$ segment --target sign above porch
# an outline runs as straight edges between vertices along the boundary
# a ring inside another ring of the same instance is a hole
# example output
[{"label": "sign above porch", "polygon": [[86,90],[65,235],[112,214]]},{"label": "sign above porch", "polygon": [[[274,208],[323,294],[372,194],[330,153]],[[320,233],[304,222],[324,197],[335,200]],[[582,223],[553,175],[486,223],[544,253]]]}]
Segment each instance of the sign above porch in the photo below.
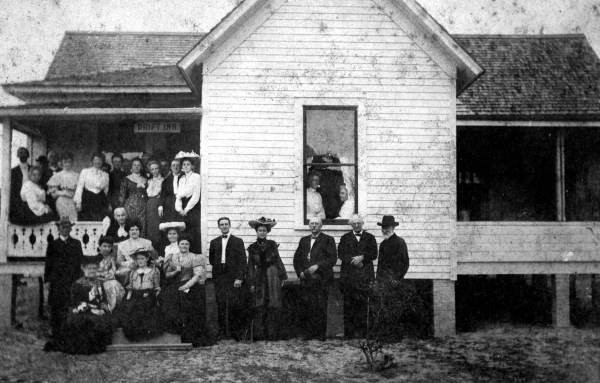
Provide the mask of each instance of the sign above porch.
[{"label": "sign above porch", "polygon": [[176,134],[181,133],[181,123],[177,122],[136,122],[134,125],[134,134]]}]

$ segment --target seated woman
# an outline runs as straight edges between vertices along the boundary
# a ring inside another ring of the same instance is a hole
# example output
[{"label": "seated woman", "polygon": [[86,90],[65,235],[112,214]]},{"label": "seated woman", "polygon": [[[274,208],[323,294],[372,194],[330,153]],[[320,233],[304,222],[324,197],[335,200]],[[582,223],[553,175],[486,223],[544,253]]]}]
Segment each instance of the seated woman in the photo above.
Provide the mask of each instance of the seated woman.
[{"label": "seated woman", "polygon": [[59,217],[68,216],[72,222],[77,221],[77,209],[73,198],[78,184],[79,174],[72,170],[73,160],[74,157],[72,153],[66,153],[61,157],[63,169],[51,176],[47,184],[49,193],[55,200],[56,211]]},{"label": "seated woman", "polygon": [[[167,319],[168,330],[180,334],[182,343],[192,343],[193,347],[210,345],[214,343],[205,325],[205,291],[204,286],[206,279],[206,267],[207,261],[206,257],[200,254],[194,254],[189,251],[191,243],[190,237],[184,234],[178,239],[179,253],[174,254],[165,265],[165,277],[174,280],[174,283],[167,284],[164,300],[171,300],[177,303],[163,308],[163,318]],[[174,311],[164,312],[168,309]]]},{"label": "seated woman", "polygon": [[191,242],[191,251],[197,253],[201,253],[200,232],[200,207],[201,179],[200,175],[194,171],[194,161],[199,159],[199,155],[193,152],[189,153],[181,152],[177,154],[176,159],[181,159],[182,174],[179,179],[178,188],[176,193],[175,210],[180,216],[180,220],[186,224],[185,233],[189,234]]},{"label": "seated woman", "polygon": [[309,186],[306,191],[306,219],[310,219],[312,217],[317,216],[322,219],[326,219],[323,203],[322,197],[318,190],[320,182],[320,176],[317,172],[312,172],[309,176]]},{"label": "seated woman", "polygon": [[160,292],[160,274],[158,270],[150,265],[150,255],[148,251],[144,250],[139,250],[133,254],[136,260],[137,268],[131,272],[128,285],[126,286],[127,294],[119,309],[121,326],[125,335],[129,340],[134,341],[149,339],[160,333],[158,315],[157,297]]},{"label": "seated woman", "polygon": [[346,220],[350,218],[355,212],[355,202],[354,198],[349,195],[349,191],[345,184],[341,184],[339,188],[339,197],[342,204],[339,211],[337,219],[342,219]]},{"label": "seated woman", "polygon": [[102,170],[105,159],[103,153],[94,153],[91,158],[92,167],[83,169],[80,174],[75,194],[73,198],[79,212],[79,220],[84,221],[100,221],[107,215],[109,203],[108,199],[109,185],[109,174]]},{"label": "seated woman", "polygon": [[119,243],[117,247],[117,266],[116,277],[118,281],[125,285],[127,284],[127,279],[129,275],[136,267],[136,262],[134,256],[138,250],[142,249],[149,252],[149,253],[153,259],[155,251],[150,240],[140,237],[141,227],[141,222],[137,219],[132,219],[128,224],[127,230],[129,234],[129,238],[126,240]]},{"label": "seated woman", "polygon": [[112,237],[102,236],[99,241],[99,256],[101,259],[98,272],[99,280],[103,281],[103,286],[107,300],[107,308],[111,313],[121,301],[125,295],[125,291],[122,285],[115,279],[116,263],[113,251],[113,245],[114,241]]},{"label": "seated woman", "polygon": [[33,225],[47,223],[53,221],[56,217],[46,202],[46,191],[41,187],[40,182],[42,173],[39,167],[33,166],[29,172],[29,180],[25,181],[21,189],[20,194],[22,201],[26,202],[26,206],[25,211],[22,212],[23,216],[23,222],[26,224]]},{"label": "seated woman", "polygon": [[68,313],[61,332],[62,339],[58,342],[60,351],[73,354],[90,354],[104,352],[107,345],[111,344],[112,330],[110,315],[106,303],[106,297],[103,290],[102,283],[98,277],[98,257],[84,257],[82,264],[83,276],[74,283],[71,289],[70,313]]},{"label": "seated woman", "polygon": [[253,304],[254,310],[253,331],[255,339],[263,339],[274,340],[279,337],[280,314],[282,305],[282,282],[287,279],[286,271],[278,251],[278,244],[274,241],[267,239],[267,235],[276,224],[275,220],[268,219],[262,217],[258,219],[250,221],[249,225],[257,232],[257,240],[248,247],[248,273],[247,282],[250,286],[250,290],[254,295]]},{"label": "seated woman", "polygon": [[103,232],[105,236],[109,236],[113,238],[115,245],[129,238],[129,235],[127,229],[127,214],[125,208],[121,207],[116,207],[113,212],[113,218],[105,217],[102,224],[103,228]]}]

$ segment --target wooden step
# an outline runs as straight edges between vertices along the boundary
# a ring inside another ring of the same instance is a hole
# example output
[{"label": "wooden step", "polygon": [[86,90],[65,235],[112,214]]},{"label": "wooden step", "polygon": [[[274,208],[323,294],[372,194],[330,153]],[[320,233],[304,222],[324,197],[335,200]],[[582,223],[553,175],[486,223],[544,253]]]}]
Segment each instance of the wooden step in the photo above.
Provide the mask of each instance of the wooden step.
[{"label": "wooden step", "polygon": [[164,333],[151,339],[134,342],[128,340],[125,336],[122,329],[120,327],[114,331],[111,345],[107,347],[107,351],[152,351],[183,350],[188,350],[192,348],[192,343],[182,343],[181,340],[180,335],[169,333]]}]

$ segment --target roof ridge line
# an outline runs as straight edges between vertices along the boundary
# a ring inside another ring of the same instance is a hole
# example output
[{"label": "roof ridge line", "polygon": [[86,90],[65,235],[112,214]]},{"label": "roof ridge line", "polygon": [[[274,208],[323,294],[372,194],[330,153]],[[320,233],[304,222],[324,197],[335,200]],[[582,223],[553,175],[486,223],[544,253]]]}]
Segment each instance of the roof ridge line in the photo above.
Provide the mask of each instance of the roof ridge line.
[{"label": "roof ridge line", "polygon": [[125,35],[160,36],[202,36],[206,34],[206,32],[176,32],[144,31],[86,31],[68,30],[63,33],[66,35]]},{"label": "roof ridge line", "polygon": [[463,33],[457,34],[450,34],[454,37],[470,37],[493,38],[503,38],[507,39],[512,38],[529,38],[533,39],[548,38],[555,38],[576,37],[585,38],[585,33],[573,33],[551,34],[485,34],[477,33],[473,34]]}]

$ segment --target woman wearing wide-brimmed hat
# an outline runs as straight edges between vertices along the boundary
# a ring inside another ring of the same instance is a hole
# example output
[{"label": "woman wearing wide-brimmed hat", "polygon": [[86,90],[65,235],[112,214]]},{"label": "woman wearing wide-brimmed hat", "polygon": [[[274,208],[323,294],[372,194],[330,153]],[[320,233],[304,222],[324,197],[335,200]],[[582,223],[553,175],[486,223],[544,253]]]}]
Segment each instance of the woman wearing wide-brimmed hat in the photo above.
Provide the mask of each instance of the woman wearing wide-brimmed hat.
[{"label": "woman wearing wide-brimmed hat", "polygon": [[275,220],[262,217],[258,219],[249,221],[249,225],[257,232],[257,240],[248,247],[248,274],[247,281],[253,294],[254,317],[253,324],[253,334],[255,339],[276,339],[279,335],[280,312],[282,305],[282,282],[287,279],[287,274],[278,251],[278,244],[274,241],[267,239],[267,235],[276,224]]},{"label": "woman wearing wide-brimmed hat", "polygon": [[195,166],[195,162],[199,160],[199,155],[193,152],[179,152],[175,158],[181,161],[182,174],[179,179],[178,187],[175,196],[175,211],[180,215],[180,220],[184,222],[186,226],[185,232],[190,236],[192,242],[190,251],[197,253],[201,253],[200,230],[200,204],[201,182],[200,174],[194,172]]}]

